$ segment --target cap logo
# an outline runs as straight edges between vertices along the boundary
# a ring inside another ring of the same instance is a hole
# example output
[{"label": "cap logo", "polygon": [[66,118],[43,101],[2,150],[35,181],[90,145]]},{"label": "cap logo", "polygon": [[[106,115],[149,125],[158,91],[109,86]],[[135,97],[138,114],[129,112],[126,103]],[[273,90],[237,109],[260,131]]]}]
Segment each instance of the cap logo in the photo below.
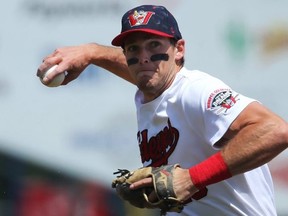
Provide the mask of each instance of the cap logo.
[{"label": "cap logo", "polygon": [[142,10],[138,12],[135,10],[133,14],[132,14],[128,17],[129,19],[130,25],[131,27],[136,26],[143,25],[147,25],[150,19],[155,13],[153,12],[148,11],[144,11]]}]

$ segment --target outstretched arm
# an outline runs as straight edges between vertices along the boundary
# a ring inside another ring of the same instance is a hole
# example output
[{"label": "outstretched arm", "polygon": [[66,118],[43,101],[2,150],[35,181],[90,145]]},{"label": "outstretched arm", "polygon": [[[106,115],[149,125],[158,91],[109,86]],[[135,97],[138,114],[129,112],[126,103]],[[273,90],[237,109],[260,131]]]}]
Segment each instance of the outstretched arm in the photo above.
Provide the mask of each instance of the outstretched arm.
[{"label": "outstretched arm", "polygon": [[49,55],[44,58],[42,63],[39,67],[37,72],[37,76],[42,77],[45,71],[52,66],[56,64],[60,65],[55,69],[55,71],[48,76],[47,79],[43,80],[46,85],[58,74],[66,71],[67,73],[66,77],[62,85],[65,85],[70,82],[77,78],[85,69],[88,65],[93,64],[97,66],[101,67],[122,78],[134,84],[134,82],[130,76],[128,72],[128,68],[125,57],[121,48],[114,47],[101,45],[94,43],[85,44],[76,46],[63,47],[56,49],[53,53]]},{"label": "outstretched arm", "polygon": [[228,139],[230,135],[233,137],[222,150],[222,154],[227,164],[232,175],[236,175],[250,170],[267,163],[288,147],[288,126],[286,122],[275,114],[270,111],[258,102],[253,102],[245,109],[242,112],[236,119],[230,127],[226,135]]}]

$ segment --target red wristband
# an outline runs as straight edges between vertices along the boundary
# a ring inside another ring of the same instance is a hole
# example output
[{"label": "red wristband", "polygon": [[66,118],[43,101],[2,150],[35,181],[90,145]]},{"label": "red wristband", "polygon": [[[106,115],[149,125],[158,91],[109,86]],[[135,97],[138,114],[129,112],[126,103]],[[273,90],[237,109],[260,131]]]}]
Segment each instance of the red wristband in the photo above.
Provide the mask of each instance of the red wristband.
[{"label": "red wristband", "polygon": [[190,168],[189,171],[191,179],[194,185],[199,189],[205,188],[207,186],[221,181],[229,178],[232,176],[229,170],[227,165],[224,160],[221,154],[221,152],[218,152],[199,164]]}]

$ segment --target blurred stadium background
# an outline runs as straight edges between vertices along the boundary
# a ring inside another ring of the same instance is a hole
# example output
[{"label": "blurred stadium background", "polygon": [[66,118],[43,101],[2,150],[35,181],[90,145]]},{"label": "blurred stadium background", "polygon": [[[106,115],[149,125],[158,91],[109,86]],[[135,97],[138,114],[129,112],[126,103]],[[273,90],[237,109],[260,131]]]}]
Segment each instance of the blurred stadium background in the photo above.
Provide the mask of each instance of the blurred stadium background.
[{"label": "blurred stadium background", "polygon": [[[122,202],[110,188],[110,182],[115,177],[111,174],[119,168],[134,169],[141,166],[136,139],[136,123],[133,99],[135,87],[94,66],[88,67],[78,80],[65,87],[49,88],[43,86],[35,75],[42,58],[58,47],[94,42],[110,45],[111,40],[120,30],[120,18],[127,9],[140,4],[161,4],[167,7],[177,18],[187,45],[186,67],[203,70],[224,80],[236,90],[257,99],[288,121],[287,105],[288,35],[288,2],[283,0],[226,1],[196,0],[137,1],[99,0],[12,0],[0,2],[0,169],[0,216],[96,216],[153,215],[159,212],[137,210]],[[288,215],[288,160],[286,151],[270,163],[275,184],[276,204],[279,215]]]}]

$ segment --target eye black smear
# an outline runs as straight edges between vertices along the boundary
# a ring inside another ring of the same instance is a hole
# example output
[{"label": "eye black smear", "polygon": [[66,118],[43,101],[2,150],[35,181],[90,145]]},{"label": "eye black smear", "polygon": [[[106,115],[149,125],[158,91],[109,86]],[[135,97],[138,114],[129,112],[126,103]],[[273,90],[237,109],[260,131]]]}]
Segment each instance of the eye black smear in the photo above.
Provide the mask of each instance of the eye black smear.
[{"label": "eye black smear", "polygon": [[168,61],[169,57],[169,55],[165,53],[161,54],[158,54],[152,55],[150,59],[152,60],[150,61],[162,61],[160,60]]}]

